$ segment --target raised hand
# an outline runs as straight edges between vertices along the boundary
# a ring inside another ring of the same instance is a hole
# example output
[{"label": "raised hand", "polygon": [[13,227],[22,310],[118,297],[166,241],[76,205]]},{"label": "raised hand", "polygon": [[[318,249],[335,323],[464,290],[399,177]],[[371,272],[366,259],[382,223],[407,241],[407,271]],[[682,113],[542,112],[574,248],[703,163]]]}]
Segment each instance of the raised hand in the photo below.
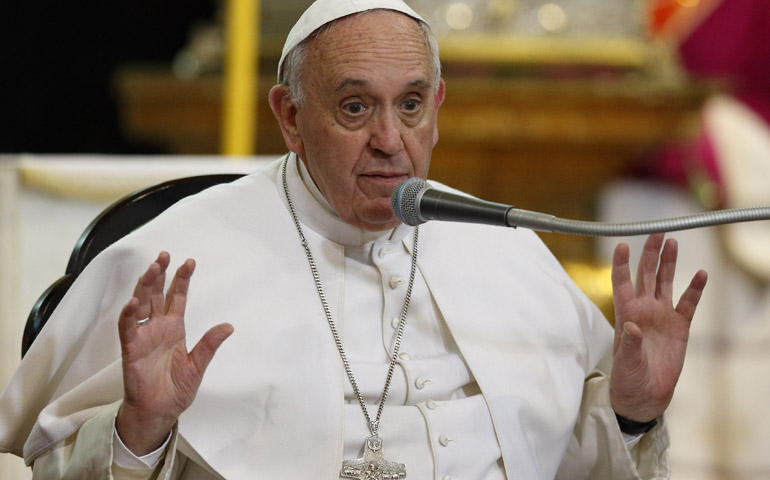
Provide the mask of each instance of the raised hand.
[{"label": "raised hand", "polygon": [[619,244],[614,253],[612,277],[616,320],[614,344],[614,360],[610,383],[611,404],[617,414],[638,422],[646,422],[658,417],[662,414],[670,402],[683,366],[691,321],[707,280],[706,272],[702,270],[696,273],[675,307],[673,303],[673,283],[677,253],[677,241],[669,238],[663,247],[663,234],[654,234],[647,239],[639,263],[635,288],[631,280],[629,265],[629,247],[625,244]]},{"label": "raised hand", "polygon": [[141,456],[154,450],[161,445],[183,411],[191,405],[199,388],[204,372],[217,349],[234,330],[230,324],[220,324],[210,329],[188,354],[186,346],[184,318],[188,288],[195,266],[194,260],[188,259],[177,271],[165,296],[163,290],[170,257],[167,252],[161,252],[156,260],[138,280],[133,296],[121,313],[119,320],[119,333],[122,351],[124,400],[116,421],[116,427],[123,443],[135,454]]}]

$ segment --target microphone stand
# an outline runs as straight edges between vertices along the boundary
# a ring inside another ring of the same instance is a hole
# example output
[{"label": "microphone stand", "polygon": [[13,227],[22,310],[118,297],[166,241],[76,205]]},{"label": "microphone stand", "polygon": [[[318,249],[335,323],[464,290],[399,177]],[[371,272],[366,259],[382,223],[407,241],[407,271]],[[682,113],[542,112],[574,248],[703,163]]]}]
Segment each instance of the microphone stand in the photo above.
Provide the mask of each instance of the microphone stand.
[{"label": "microphone stand", "polygon": [[400,220],[409,225],[417,225],[432,220],[474,223],[504,226],[515,228],[522,227],[538,231],[597,237],[607,237],[630,236],[677,231],[726,224],[770,219],[770,205],[727,209],[665,219],[618,223],[608,223],[563,219],[551,215],[516,208],[512,206],[483,200],[470,196],[431,188],[424,179],[415,177],[405,181],[393,190],[391,204],[394,212]]},{"label": "microphone stand", "polygon": [[563,219],[550,215],[514,208],[510,208],[506,213],[506,223],[513,228],[522,227],[539,231],[598,237],[610,237],[642,235],[657,233],[678,231],[710,226],[752,221],[766,220],[770,219],[770,205],[719,210],[665,219],[632,222],[614,223],[609,223]]}]

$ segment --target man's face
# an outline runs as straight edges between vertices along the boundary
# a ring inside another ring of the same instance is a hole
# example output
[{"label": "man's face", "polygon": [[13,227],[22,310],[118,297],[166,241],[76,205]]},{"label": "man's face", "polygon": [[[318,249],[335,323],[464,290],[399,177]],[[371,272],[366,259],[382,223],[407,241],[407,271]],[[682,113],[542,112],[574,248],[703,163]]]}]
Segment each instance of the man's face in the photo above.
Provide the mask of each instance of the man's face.
[{"label": "man's face", "polygon": [[444,87],[442,81],[437,93],[430,53],[423,34],[414,20],[402,14],[390,11],[374,11],[363,15],[344,18],[309,43],[307,60],[301,76],[306,103],[295,107],[295,135],[286,141],[305,163],[318,188],[344,221],[367,230],[385,230],[399,224],[390,207],[391,192],[399,183],[413,176],[427,178],[432,148],[438,140],[436,123],[437,111],[443,99]]}]

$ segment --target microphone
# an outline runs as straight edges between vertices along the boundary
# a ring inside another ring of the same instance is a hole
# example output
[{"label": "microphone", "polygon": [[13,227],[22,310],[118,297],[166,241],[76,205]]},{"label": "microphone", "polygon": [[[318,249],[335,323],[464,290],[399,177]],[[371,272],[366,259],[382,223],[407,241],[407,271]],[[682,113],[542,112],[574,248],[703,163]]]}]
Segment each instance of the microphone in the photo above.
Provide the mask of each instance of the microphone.
[{"label": "microphone", "polygon": [[413,177],[403,182],[393,190],[391,197],[391,206],[396,216],[405,224],[415,226],[434,220],[473,223],[516,228],[521,227],[539,231],[587,236],[622,236],[645,235],[653,233],[668,232],[732,223],[770,219],[770,206],[762,206],[727,209],[667,219],[620,223],[608,223],[562,219],[555,216],[516,208],[512,206],[483,200],[432,188],[424,179]]},{"label": "microphone", "polygon": [[501,226],[509,226],[506,220],[507,214],[511,206],[482,200],[472,197],[459,195],[431,188],[425,180],[416,176],[403,182],[393,190],[391,197],[391,205],[394,212],[399,219],[407,225],[416,226],[431,220],[477,223]]}]

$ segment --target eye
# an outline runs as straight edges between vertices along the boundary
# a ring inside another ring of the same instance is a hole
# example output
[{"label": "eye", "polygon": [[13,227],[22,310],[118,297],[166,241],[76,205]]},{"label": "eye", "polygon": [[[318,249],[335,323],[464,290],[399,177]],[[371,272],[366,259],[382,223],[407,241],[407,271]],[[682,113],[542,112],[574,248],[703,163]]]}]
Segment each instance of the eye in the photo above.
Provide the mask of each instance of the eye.
[{"label": "eye", "polygon": [[364,112],[366,108],[362,103],[358,102],[350,102],[343,105],[342,108],[346,113],[353,115],[358,115]]},{"label": "eye", "polygon": [[418,99],[409,99],[402,103],[401,108],[406,111],[409,112],[414,112],[420,109],[421,103]]}]

